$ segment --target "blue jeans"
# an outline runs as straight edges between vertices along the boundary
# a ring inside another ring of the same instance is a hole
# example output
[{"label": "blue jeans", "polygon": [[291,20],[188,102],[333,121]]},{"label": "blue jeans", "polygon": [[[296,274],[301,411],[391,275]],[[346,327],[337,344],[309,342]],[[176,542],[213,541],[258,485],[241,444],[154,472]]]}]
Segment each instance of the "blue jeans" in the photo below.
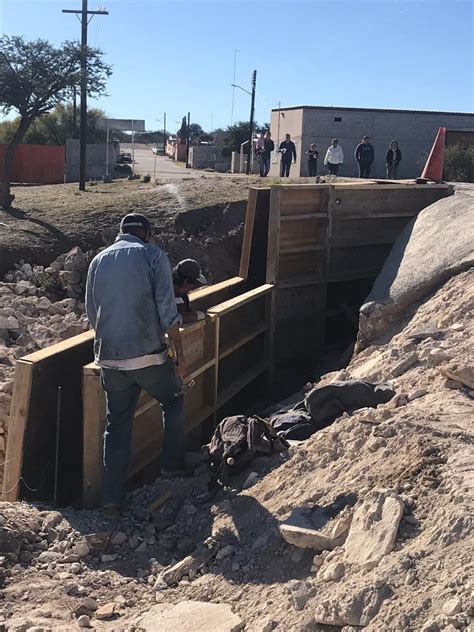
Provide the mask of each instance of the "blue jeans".
[{"label": "blue jeans", "polygon": [[132,431],[134,415],[140,393],[142,389],[158,401],[162,409],[164,433],[161,464],[164,468],[174,470],[183,468],[185,464],[185,441],[182,384],[175,372],[172,362],[169,358],[164,364],[152,366],[142,369],[127,371],[112,369],[101,369],[102,385],[106,395],[107,409],[103,451],[103,504],[120,504],[123,498],[127,471],[130,463]]},{"label": "blue jeans", "polygon": [[270,169],[270,157],[266,158],[267,157],[260,156],[259,160],[260,172],[260,176],[265,178],[268,174]]}]

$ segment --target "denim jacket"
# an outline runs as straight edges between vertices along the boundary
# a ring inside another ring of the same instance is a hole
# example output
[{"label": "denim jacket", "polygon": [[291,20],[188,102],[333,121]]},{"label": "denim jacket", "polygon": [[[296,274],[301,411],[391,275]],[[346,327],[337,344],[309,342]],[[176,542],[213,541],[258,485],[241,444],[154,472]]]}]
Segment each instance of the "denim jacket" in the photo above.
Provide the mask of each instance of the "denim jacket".
[{"label": "denim jacket", "polygon": [[94,352],[97,360],[109,360],[130,359],[155,352],[165,346],[165,332],[173,325],[180,322],[174,294],[170,263],[165,253],[157,246],[149,244],[130,234],[119,234],[114,244],[100,252],[92,261],[88,271],[86,290],[86,311],[90,324],[95,330]]}]

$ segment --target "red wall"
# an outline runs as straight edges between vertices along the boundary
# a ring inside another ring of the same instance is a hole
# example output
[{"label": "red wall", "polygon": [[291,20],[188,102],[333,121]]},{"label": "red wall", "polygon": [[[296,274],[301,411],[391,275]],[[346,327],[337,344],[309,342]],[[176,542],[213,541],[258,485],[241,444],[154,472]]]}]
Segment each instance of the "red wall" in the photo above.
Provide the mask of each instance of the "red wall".
[{"label": "red wall", "polygon": [[[65,146],[35,145],[21,144],[17,146],[14,158],[13,167],[12,182],[25,183],[49,184],[64,183],[65,156]],[[0,165],[3,167],[4,156],[7,145],[0,143]]]}]

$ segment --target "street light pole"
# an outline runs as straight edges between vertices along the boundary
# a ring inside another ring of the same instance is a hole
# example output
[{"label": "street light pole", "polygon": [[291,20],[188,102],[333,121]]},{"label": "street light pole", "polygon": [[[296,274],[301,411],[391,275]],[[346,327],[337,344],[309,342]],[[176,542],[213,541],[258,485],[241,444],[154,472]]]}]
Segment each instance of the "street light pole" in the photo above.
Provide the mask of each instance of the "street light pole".
[{"label": "street light pole", "polygon": [[253,137],[254,115],[255,100],[256,82],[256,77],[258,71],[254,70],[252,76],[252,88],[251,99],[250,122],[249,138],[248,153],[248,158],[247,163],[246,174],[249,175],[251,167],[251,158],[253,147]]}]

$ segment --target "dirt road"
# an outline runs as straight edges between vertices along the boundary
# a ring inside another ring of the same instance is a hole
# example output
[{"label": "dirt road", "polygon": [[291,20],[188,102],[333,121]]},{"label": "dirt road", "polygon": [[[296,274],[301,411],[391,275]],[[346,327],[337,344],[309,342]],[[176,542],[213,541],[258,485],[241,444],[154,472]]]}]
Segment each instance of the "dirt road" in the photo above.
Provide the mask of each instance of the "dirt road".
[{"label": "dirt road", "polygon": [[[149,174],[153,180],[163,178],[177,180],[200,177],[201,172],[180,166],[167,157],[161,156],[157,156],[152,153],[152,146],[136,145],[134,152],[134,166],[136,174],[141,176]],[[122,144],[121,147],[124,151],[131,152],[131,145]]]}]

